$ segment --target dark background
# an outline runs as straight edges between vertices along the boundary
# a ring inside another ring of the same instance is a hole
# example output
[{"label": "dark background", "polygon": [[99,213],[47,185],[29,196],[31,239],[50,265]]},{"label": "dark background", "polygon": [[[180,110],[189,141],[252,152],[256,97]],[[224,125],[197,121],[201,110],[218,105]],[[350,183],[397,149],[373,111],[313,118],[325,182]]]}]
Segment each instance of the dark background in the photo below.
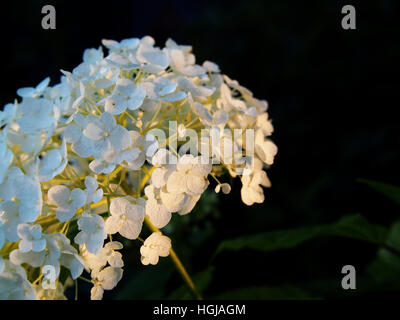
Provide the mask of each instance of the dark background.
[{"label": "dark background", "polygon": [[[194,274],[206,268],[215,249],[221,240],[251,233],[333,222],[343,215],[360,212],[372,222],[388,226],[399,214],[399,208],[355,179],[364,177],[400,186],[399,165],[400,155],[397,110],[399,106],[399,2],[394,0],[348,1],[321,0],[304,2],[283,0],[265,1],[183,1],[140,1],[9,1],[1,6],[0,20],[1,52],[1,66],[0,106],[13,101],[18,88],[35,85],[47,76],[51,76],[53,85],[59,81],[60,69],[71,70],[81,62],[83,49],[100,46],[102,38],[120,40],[125,38],[151,35],[161,47],[169,37],[180,43],[192,45],[198,63],[208,60],[216,62],[223,72],[254,92],[255,97],[269,101],[269,113],[275,127],[273,138],[279,148],[275,163],[268,173],[272,181],[272,188],[266,191],[265,204],[248,207],[240,202],[240,182],[235,183],[231,195],[209,196],[200,209],[185,218],[174,218],[172,226],[177,229],[170,235],[189,272]],[[353,264],[361,275],[375,254],[375,248],[357,241],[330,238],[311,242],[296,248],[269,254],[256,253],[246,250],[236,253],[223,253],[214,260],[215,271],[213,281],[205,295],[212,296],[228,289],[256,285],[295,285],[309,289],[322,283],[315,293],[320,294],[325,287],[333,287],[327,297],[344,298],[358,295],[340,290],[341,269],[344,264]],[[140,245],[135,243],[126,249],[124,278],[114,292],[105,294],[105,298],[165,298],[182,283],[177,275],[166,258],[156,267],[142,267],[136,254]],[[41,29],[41,7],[46,4],[54,4],[57,14],[57,30]],[[341,29],[341,7],[346,4],[355,5],[357,14],[357,30]],[[381,287],[362,296],[396,295]],[[82,282],[80,295],[87,298],[89,288]]]}]

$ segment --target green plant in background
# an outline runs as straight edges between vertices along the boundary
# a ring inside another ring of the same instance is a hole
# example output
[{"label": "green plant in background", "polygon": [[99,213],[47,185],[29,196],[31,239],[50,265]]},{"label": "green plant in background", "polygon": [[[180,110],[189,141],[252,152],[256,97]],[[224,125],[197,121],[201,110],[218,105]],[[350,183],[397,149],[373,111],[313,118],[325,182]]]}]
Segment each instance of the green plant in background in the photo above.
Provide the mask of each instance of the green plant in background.
[{"label": "green plant in background", "polygon": [[[321,238],[328,238],[334,241],[338,238],[343,238],[349,241],[359,241],[369,244],[369,250],[376,251],[376,255],[369,263],[364,273],[357,274],[360,284],[353,296],[357,296],[364,293],[370,293],[383,288],[389,291],[400,291],[400,220],[393,222],[389,228],[380,225],[372,224],[360,214],[351,214],[344,216],[336,222],[328,224],[267,232],[248,235],[237,238],[225,240],[220,243],[212,256],[210,266],[195,276],[195,282],[202,291],[206,291],[208,286],[212,283],[215,270],[213,264],[220,254],[227,252],[235,252],[240,256],[242,251],[248,249],[254,258],[263,253],[295,248],[307,242],[316,241]],[[224,291],[205,297],[216,299],[322,299],[326,297],[341,297],[337,292],[342,292],[342,297],[352,296],[349,292],[346,296],[341,286],[341,279],[339,275],[335,278],[313,283],[303,283],[299,286],[286,283],[285,279],[280,279],[283,285],[241,287]],[[372,180],[359,179],[358,181],[366,184],[375,190],[383,194],[398,204],[400,203],[400,188]],[[172,293],[171,298],[191,299],[189,292],[183,287]],[[267,276],[260,274],[260,278]]]}]

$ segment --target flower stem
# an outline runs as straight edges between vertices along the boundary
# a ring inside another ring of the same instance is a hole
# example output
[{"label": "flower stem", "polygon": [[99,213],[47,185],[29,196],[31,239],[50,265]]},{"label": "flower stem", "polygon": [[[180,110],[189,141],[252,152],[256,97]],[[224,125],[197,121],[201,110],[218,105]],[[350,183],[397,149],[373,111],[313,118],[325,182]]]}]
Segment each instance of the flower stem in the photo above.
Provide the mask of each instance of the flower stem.
[{"label": "flower stem", "polygon": [[78,282],[76,278],[74,282],[75,282],[75,300],[78,300]]},{"label": "flower stem", "polygon": [[[195,299],[202,300],[202,296],[200,294],[197,290],[192,280],[179,258],[171,246],[170,253],[170,257],[176,268],[181,275]],[[121,187],[127,195],[133,195],[134,193],[133,191],[125,181],[121,182]],[[151,231],[156,232],[162,232],[158,228],[153,225],[147,217],[145,217],[145,222]],[[147,181],[150,177],[154,167],[147,172],[144,178],[140,187],[141,191]]]},{"label": "flower stem", "polygon": [[[170,253],[170,257],[176,268],[181,275],[188,287],[195,299],[200,300],[202,300],[202,296],[200,294],[197,290],[190,276],[183,265],[173,248],[171,246]],[[145,221],[146,225],[154,232],[161,232],[158,228],[153,225],[147,217],[146,216]]]},{"label": "flower stem", "polygon": [[81,276],[79,277],[78,278],[86,282],[93,284],[94,283],[90,280]]}]

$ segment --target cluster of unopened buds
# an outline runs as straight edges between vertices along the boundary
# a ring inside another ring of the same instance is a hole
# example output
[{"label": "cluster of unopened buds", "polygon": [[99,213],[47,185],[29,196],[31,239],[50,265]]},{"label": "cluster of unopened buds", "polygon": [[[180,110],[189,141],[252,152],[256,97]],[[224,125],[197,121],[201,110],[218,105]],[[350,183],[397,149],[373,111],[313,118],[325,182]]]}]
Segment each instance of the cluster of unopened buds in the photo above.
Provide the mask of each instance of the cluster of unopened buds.
[{"label": "cluster of unopened buds", "polygon": [[[163,49],[156,47],[153,38],[147,36],[140,39],[134,38],[120,41],[103,40],[102,44],[109,50],[106,56],[102,48],[85,50],[82,63],[70,72],[64,71],[59,84],[50,87],[48,77],[35,87],[26,87],[17,90],[18,100],[3,107],[0,116],[0,299],[65,299],[65,289],[80,278],[92,283],[91,299],[102,299],[104,291],[113,289],[123,276],[122,243],[111,238],[120,237],[141,242],[140,252],[142,265],[157,264],[160,257],[167,257],[172,249],[170,238],[159,231],[169,223],[173,214],[184,215],[190,213],[209,184],[209,178],[216,181],[215,192],[230,193],[230,184],[219,182],[225,172],[242,180],[241,196],[244,203],[250,205],[264,201],[263,187],[270,187],[270,182],[263,168],[272,165],[278,147],[268,138],[274,130],[267,112],[267,102],[255,98],[250,91],[221,73],[217,64],[207,61],[198,66],[190,46],[178,45],[169,39]],[[140,237],[144,223],[152,233],[144,240]],[[83,271],[90,275],[83,278]]]}]

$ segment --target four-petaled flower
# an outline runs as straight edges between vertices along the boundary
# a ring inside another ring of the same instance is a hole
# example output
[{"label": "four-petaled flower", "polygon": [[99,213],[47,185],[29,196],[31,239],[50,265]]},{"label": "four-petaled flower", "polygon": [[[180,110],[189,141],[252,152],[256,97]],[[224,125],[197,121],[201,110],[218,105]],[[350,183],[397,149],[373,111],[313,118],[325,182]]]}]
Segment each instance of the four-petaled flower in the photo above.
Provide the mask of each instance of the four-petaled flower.
[{"label": "four-petaled flower", "polygon": [[40,252],[44,250],[46,246],[46,241],[42,234],[42,229],[40,225],[34,225],[30,226],[27,224],[20,224],[18,227],[18,234],[21,239],[19,243],[19,250],[22,252],[27,252],[31,251],[36,252]]},{"label": "four-petaled flower", "polygon": [[74,241],[78,244],[84,244],[89,252],[95,254],[99,252],[103,246],[104,239],[106,239],[107,235],[105,231],[105,225],[104,221],[102,217],[96,214],[89,214],[83,213],[78,222],[78,228],[80,231],[75,237]]},{"label": "four-petaled flower", "polygon": [[143,102],[146,95],[146,90],[140,85],[135,85],[134,82],[128,79],[119,79],[116,83],[113,93],[105,100],[105,111],[115,115],[118,115],[124,112],[127,108],[130,110],[135,110],[139,108]]},{"label": "four-petaled flower", "polygon": [[104,290],[112,290],[118,283],[122,279],[123,270],[120,268],[116,268],[109,266],[100,271],[96,270],[92,271],[91,275],[93,280],[94,285],[91,291],[91,300],[101,300],[103,296]]},{"label": "four-petaled flower", "polygon": [[107,156],[113,149],[116,151],[121,151],[129,146],[131,142],[131,139],[128,130],[122,126],[117,124],[115,119],[109,112],[103,112],[99,118],[91,119],[87,126],[83,131],[83,134],[88,138],[94,141],[94,155],[95,155],[101,158]]},{"label": "four-petaled flower", "polygon": [[56,206],[56,215],[60,222],[66,221],[72,218],[75,214],[77,209],[81,208],[85,204],[86,200],[86,195],[84,191],[78,188],[74,188],[71,192],[66,186],[60,185],[51,187],[48,191],[48,197],[49,203]]},{"label": "four-petaled flower", "polygon": [[136,239],[139,235],[141,231],[144,218],[145,214],[145,210],[144,205],[145,200],[141,199],[135,199],[129,196],[125,197],[115,198],[111,201],[110,208],[110,212],[111,216],[107,218],[105,225],[107,234],[114,234],[118,232],[124,237],[128,239]]},{"label": "four-petaled flower", "polygon": [[141,262],[145,265],[152,264],[154,265],[158,263],[160,257],[164,257],[168,256],[171,248],[171,241],[168,237],[161,234],[161,232],[153,232],[144,242],[140,249],[141,256]]}]

